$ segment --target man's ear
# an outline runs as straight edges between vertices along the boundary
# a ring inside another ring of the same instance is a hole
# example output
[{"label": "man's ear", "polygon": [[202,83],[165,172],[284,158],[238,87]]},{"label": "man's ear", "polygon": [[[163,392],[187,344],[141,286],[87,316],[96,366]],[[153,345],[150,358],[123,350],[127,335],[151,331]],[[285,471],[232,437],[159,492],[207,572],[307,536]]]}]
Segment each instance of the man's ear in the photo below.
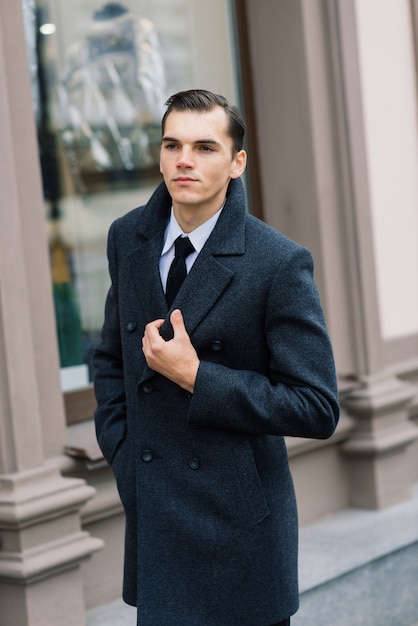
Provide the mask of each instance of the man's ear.
[{"label": "man's ear", "polygon": [[246,167],[247,159],[247,154],[245,150],[241,150],[235,154],[232,165],[231,172],[231,178],[234,179],[239,178],[243,173]]}]

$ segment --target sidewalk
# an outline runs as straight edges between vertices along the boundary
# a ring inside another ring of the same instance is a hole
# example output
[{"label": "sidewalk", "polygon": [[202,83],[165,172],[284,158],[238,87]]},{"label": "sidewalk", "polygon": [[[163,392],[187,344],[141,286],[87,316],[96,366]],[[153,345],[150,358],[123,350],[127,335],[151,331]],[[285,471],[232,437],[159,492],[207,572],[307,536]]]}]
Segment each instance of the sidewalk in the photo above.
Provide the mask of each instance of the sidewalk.
[{"label": "sidewalk", "polygon": [[[92,610],[88,612],[87,621],[86,626],[136,626],[136,612],[135,608],[127,606],[122,600],[119,600]],[[413,624],[398,625],[401,626],[418,626],[418,621]],[[315,623],[310,626],[320,626]],[[339,626],[336,622],[334,626]],[[168,624],[161,626],[169,626]]]},{"label": "sidewalk", "polygon": [[127,605],[121,600],[117,600],[109,604],[98,607],[89,611],[87,615],[87,619],[86,626],[136,626],[136,608]]},{"label": "sidewalk", "polygon": [[[293,626],[346,626],[354,623],[363,626],[418,626],[418,484],[412,489],[412,498],[408,501],[387,509],[376,511],[349,509],[301,528],[300,533],[300,561],[299,565],[301,600],[301,608],[292,620]],[[118,600],[88,612],[86,626],[136,626],[136,609]],[[317,616],[319,623],[312,619],[312,615]]]}]

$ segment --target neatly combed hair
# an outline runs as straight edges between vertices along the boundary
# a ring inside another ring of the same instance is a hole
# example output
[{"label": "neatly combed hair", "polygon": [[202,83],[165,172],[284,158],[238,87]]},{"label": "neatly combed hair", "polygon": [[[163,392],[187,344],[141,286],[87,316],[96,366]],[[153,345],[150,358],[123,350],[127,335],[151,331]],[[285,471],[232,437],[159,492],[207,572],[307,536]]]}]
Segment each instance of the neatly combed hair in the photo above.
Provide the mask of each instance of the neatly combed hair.
[{"label": "neatly combed hair", "polygon": [[218,106],[224,109],[227,116],[228,124],[228,132],[233,142],[233,148],[234,152],[238,152],[243,148],[243,144],[245,133],[245,123],[237,107],[230,105],[226,98],[222,96],[203,89],[194,89],[176,93],[169,98],[166,103],[167,109],[162,119],[162,132],[164,137],[166,119],[171,112],[176,111],[193,111],[206,112],[211,111]]}]

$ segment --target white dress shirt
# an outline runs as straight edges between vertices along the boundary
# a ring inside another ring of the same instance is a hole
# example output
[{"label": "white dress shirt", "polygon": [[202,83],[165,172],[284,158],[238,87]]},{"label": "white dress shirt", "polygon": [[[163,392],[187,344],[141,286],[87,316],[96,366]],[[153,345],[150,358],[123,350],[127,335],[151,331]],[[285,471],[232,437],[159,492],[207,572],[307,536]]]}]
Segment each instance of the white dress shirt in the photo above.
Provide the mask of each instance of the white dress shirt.
[{"label": "white dress shirt", "polygon": [[187,272],[189,272],[198,255],[212,232],[216,224],[223,207],[223,205],[220,210],[208,220],[198,227],[189,233],[184,233],[178,223],[175,217],[172,208],[169,221],[164,236],[164,245],[161,253],[159,265],[161,280],[163,287],[165,293],[166,287],[169,270],[174,257],[174,243],[178,236],[188,236],[196,252],[191,253],[186,259],[186,264]]}]

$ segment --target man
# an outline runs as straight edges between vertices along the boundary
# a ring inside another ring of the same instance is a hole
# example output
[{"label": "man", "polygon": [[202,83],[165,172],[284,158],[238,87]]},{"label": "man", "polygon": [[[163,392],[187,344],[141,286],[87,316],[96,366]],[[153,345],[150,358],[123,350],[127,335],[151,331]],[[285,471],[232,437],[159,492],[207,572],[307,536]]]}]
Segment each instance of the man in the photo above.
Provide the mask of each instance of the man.
[{"label": "man", "polygon": [[[110,226],[108,253],[112,283],[107,300],[102,340],[95,353],[96,420],[98,441],[108,462],[112,465],[126,513],[124,600],[137,607],[138,623],[144,626],[264,626],[288,624],[298,607],[297,566],[297,512],[283,436],[326,438],[332,435],[338,418],[337,390],[332,352],[312,274],[311,253],[247,213],[241,178],[247,161],[243,146],[244,124],[237,110],[222,97],[199,89],[172,95],[163,119],[160,167],[164,179],[146,206],[134,210]],[[185,262],[189,273],[169,306],[166,297],[172,298],[169,274],[177,236],[188,235],[193,247]]]}]

